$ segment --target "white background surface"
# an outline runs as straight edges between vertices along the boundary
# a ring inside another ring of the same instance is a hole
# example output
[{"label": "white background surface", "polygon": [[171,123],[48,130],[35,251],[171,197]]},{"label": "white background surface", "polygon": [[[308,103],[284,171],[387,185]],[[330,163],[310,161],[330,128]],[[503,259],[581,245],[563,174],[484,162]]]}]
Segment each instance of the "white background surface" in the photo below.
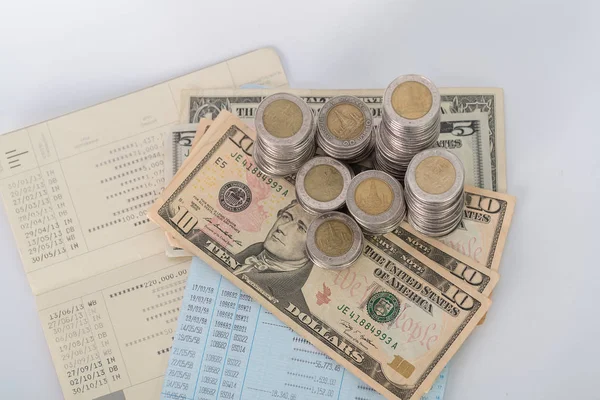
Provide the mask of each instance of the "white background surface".
[{"label": "white background surface", "polygon": [[[597,120],[599,112],[600,34],[598,1],[484,1],[478,0],[344,1],[171,1],[161,4],[150,1],[99,1],[93,6],[81,1],[1,1],[0,6],[0,132],[4,133],[137,90],[262,46],[273,46],[280,52],[291,86],[306,88],[383,88],[399,74],[418,73],[428,76],[439,86],[497,86],[505,89],[508,191],[519,198],[501,268],[501,280],[493,296],[494,303],[485,325],[477,329],[452,361],[446,400],[539,399],[599,399],[595,389],[600,369],[600,296],[599,226],[600,222],[600,133]],[[0,212],[0,399],[58,399],[63,398],[4,210]]]}]

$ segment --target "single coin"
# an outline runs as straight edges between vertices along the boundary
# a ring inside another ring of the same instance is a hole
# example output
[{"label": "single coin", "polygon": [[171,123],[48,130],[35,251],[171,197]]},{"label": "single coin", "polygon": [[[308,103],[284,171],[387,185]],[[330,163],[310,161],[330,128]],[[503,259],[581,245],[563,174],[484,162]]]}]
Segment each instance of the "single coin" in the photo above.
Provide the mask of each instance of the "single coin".
[{"label": "single coin", "polygon": [[456,177],[456,171],[453,165],[448,159],[438,156],[431,156],[420,162],[416,168],[415,175],[417,185],[424,191],[431,194],[439,194],[447,192],[454,184]]},{"label": "single coin", "polygon": [[365,127],[365,119],[361,110],[353,104],[345,103],[341,103],[332,108],[327,115],[327,127],[332,134],[341,140],[351,140],[357,138],[363,131]]},{"label": "single coin", "polygon": [[353,218],[343,213],[334,211],[321,214],[312,221],[307,230],[306,249],[308,258],[318,267],[330,270],[337,270],[346,268],[358,259],[362,253],[364,237],[358,224]]},{"label": "single coin", "polygon": [[383,213],[389,209],[393,203],[394,199],[394,194],[392,189],[387,182],[377,178],[368,178],[358,185],[355,192],[355,201],[357,206],[364,212],[370,215],[378,215]]},{"label": "single coin", "polygon": [[303,120],[302,111],[299,106],[288,100],[280,99],[274,101],[265,108],[263,116],[263,121],[265,129],[272,135],[279,138],[287,138],[292,136],[300,130]]},{"label": "single coin", "polygon": [[352,247],[354,241],[354,237],[350,227],[340,220],[332,219],[324,222],[315,230],[315,243],[318,249],[326,255],[330,257],[338,257],[347,253]]},{"label": "single coin", "polygon": [[408,119],[417,119],[421,118],[427,114],[431,108],[433,101],[432,93],[426,86],[419,82],[411,81],[407,81],[397,86],[392,94],[391,101],[393,109],[402,117]]},{"label": "single coin", "polygon": [[308,171],[304,179],[304,187],[308,195],[314,199],[323,202],[331,201],[338,197],[342,191],[344,186],[344,179],[338,170],[333,166],[325,164],[321,164],[315,166]]}]

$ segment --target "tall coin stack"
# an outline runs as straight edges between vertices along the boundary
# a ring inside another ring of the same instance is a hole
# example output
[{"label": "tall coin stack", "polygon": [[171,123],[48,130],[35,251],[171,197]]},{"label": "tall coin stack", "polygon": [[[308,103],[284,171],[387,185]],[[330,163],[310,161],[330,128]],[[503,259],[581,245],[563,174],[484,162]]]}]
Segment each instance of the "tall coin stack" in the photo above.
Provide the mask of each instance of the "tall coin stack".
[{"label": "tall coin stack", "polygon": [[382,120],[376,136],[376,148],[374,160],[375,167],[401,180],[403,179],[407,168],[411,160],[417,153],[434,145],[439,137],[441,116],[440,107],[441,100],[439,90],[429,79],[419,75],[405,75],[397,78],[388,86],[384,94],[382,112]]},{"label": "tall coin stack", "polygon": [[414,157],[408,167],[405,178],[405,196],[408,209],[408,222],[418,231],[428,236],[437,237],[446,235],[453,231],[462,220],[464,205],[464,181],[465,177],[463,164],[457,156],[447,150],[439,148],[433,148],[421,152]]},{"label": "tall coin stack", "polygon": [[387,173],[376,170],[369,170],[356,175],[350,183],[346,200],[348,210],[362,228],[365,233],[376,235],[390,232],[398,226],[405,217],[406,209],[402,188],[398,181]]},{"label": "tall coin stack", "polygon": [[296,96],[286,93],[278,93],[267,97],[258,106],[255,118],[255,127],[257,134],[257,138],[254,149],[253,158],[259,168],[265,173],[275,176],[285,176],[297,172],[300,167],[315,154],[315,131],[316,127],[312,112],[303,100]]},{"label": "tall coin stack", "polygon": [[360,162],[369,156],[375,145],[375,138],[373,134],[373,118],[370,110],[364,102],[353,96],[335,96],[325,103],[318,114],[317,125],[317,145],[329,156],[351,163]]}]

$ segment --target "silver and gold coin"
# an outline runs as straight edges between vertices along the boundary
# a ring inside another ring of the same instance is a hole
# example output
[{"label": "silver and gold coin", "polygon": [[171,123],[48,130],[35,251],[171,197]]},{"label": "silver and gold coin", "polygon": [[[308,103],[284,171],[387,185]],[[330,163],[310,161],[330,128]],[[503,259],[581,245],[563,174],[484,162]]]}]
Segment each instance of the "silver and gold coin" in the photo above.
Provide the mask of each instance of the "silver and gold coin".
[{"label": "silver and gold coin", "polygon": [[439,148],[433,148],[421,152],[414,157],[408,167],[405,178],[405,196],[408,209],[408,221],[418,231],[429,236],[443,236],[448,234],[456,228],[462,219],[465,199],[464,190],[465,173],[463,164],[457,156],[447,150]]},{"label": "silver and gold coin", "polygon": [[358,162],[368,157],[374,147],[375,142],[373,134],[373,117],[370,110],[364,102],[353,96],[335,96],[325,103],[318,114],[317,123],[317,144],[329,156],[352,163]]},{"label": "silver and gold coin", "polygon": [[326,269],[337,270],[349,267],[353,263],[357,260],[362,253],[364,237],[361,230],[356,221],[347,215],[340,212],[334,211],[322,214],[315,219],[309,226],[307,232],[307,239],[306,246],[309,259],[317,266]]},{"label": "silver and gold coin", "polygon": [[389,85],[384,94],[382,110],[382,120],[377,133],[374,160],[377,168],[386,172],[399,179],[403,179],[409,163],[417,153],[434,145],[439,137],[441,116],[441,98],[438,88],[428,79],[419,75],[405,75],[397,78]]},{"label": "silver and gold coin", "polygon": [[312,112],[303,100],[296,96],[286,93],[278,93],[267,97],[259,104],[255,117],[255,127],[257,134],[253,157],[258,167],[264,172],[270,175],[279,176],[289,175],[297,172],[301,165],[313,156],[315,151],[315,132],[316,128]]},{"label": "silver and gold coin", "polygon": [[406,209],[402,186],[395,178],[384,172],[376,170],[371,170],[360,173],[353,178],[348,189],[346,202],[348,210],[362,228],[365,233],[376,235],[390,232],[400,224],[405,217]]},{"label": "silver and gold coin", "polygon": [[315,157],[308,161],[301,167],[296,176],[295,189],[298,202],[309,212],[314,214],[328,212],[341,208],[346,203],[346,194],[353,176],[353,174],[349,167],[337,160],[330,157]]}]

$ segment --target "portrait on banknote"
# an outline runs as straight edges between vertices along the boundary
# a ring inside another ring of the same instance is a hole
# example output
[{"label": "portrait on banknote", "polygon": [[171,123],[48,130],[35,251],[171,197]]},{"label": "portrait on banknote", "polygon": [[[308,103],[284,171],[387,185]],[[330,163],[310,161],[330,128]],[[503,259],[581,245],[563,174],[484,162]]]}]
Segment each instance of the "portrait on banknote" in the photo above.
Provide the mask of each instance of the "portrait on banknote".
[{"label": "portrait on banknote", "polygon": [[310,274],[313,266],[306,253],[306,236],[308,227],[315,216],[308,213],[300,206],[296,200],[292,200],[289,204],[278,212],[277,219],[268,233],[264,241],[253,244],[236,256],[236,260],[243,265],[233,273],[237,275],[246,274],[246,278],[254,283],[275,297],[287,296],[295,305],[305,313],[309,313],[309,309],[303,294],[302,289]]},{"label": "portrait on banknote", "polygon": [[[207,245],[213,243],[223,249],[228,249],[234,266],[231,272],[271,299],[287,298],[301,310],[306,313],[310,312],[302,290],[313,268],[313,264],[309,259],[306,252],[307,229],[315,217],[303,209],[290,192],[272,207],[268,207],[267,192],[260,189],[263,180],[250,170],[241,168],[241,175],[214,186],[215,199],[209,203],[202,203],[211,216],[207,216],[198,223],[194,223],[187,234],[191,242]],[[182,208],[177,202],[164,209],[166,216],[173,221],[187,222],[188,214],[182,214]],[[205,167],[211,172],[202,179],[204,183],[212,185],[214,178],[224,164]],[[240,224],[249,231],[250,235],[242,235],[237,231]],[[269,177],[276,190],[284,187]]]}]

